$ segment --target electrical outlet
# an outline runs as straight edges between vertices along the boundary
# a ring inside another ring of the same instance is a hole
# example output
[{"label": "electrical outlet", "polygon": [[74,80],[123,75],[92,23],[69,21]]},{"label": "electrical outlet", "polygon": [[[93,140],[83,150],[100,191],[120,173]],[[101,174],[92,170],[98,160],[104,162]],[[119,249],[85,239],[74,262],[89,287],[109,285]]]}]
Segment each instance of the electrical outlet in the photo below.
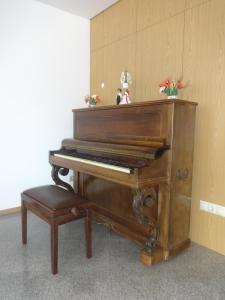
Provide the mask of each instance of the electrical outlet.
[{"label": "electrical outlet", "polygon": [[225,217],[225,207],[223,206],[208,202],[204,201],[205,200],[200,200],[200,210],[201,210],[214,214]]},{"label": "electrical outlet", "polygon": [[70,175],[69,178],[69,182],[73,182],[74,177],[72,176],[74,175]]}]

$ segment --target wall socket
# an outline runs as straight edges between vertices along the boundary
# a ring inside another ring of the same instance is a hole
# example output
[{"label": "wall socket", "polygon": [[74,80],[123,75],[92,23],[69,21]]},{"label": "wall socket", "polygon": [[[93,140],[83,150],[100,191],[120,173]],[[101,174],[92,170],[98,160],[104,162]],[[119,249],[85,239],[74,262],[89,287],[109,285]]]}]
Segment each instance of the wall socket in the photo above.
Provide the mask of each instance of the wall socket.
[{"label": "wall socket", "polygon": [[74,176],[72,175],[70,175],[69,178],[69,182],[72,182],[73,183]]},{"label": "wall socket", "polygon": [[225,217],[225,207],[223,206],[208,202],[204,201],[205,200],[200,200],[200,210],[201,210],[217,215],[224,217]]}]

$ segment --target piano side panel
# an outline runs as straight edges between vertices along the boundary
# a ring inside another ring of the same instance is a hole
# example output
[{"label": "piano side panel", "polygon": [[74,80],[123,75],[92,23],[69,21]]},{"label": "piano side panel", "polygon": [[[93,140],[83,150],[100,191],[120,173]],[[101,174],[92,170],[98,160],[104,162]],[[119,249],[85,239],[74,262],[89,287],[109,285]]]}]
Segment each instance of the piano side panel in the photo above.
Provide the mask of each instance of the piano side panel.
[{"label": "piano side panel", "polygon": [[193,156],[194,146],[195,111],[197,106],[191,105],[179,106],[175,106],[174,120],[173,141],[171,169],[170,215],[169,230],[169,242],[171,251],[179,246],[188,242],[189,240],[190,216],[191,201],[192,181]]}]

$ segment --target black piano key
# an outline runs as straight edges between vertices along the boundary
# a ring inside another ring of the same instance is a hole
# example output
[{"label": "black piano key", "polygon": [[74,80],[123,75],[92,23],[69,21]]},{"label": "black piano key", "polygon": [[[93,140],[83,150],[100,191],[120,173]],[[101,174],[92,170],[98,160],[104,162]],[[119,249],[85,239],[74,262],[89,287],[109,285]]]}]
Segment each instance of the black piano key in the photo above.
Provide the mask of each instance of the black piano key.
[{"label": "black piano key", "polygon": [[107,158],[98,156],[90,155],[91,154],[78,153],[78,152],[74,150],[61,149],[57,151],[52,151],[51,154],[61,154],[63,155],[75,157],[83,159],[87,159],[87,160],[99,162],[111,165],[128,168],[131,169],[143,167],[145,166],[145,162],[140,160],[134,163],[128,163],[123,161],[117,160],[111,158]]}]

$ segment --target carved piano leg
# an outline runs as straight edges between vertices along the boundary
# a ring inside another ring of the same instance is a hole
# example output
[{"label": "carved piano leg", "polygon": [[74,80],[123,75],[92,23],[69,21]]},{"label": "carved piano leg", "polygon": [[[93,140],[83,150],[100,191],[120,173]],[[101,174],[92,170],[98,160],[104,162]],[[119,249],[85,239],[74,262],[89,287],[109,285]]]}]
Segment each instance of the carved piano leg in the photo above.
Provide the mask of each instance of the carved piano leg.
[{"label": "carved piano leg", "polygon": [[148,265],[152,265],[158,263],[163,260],[163,251],[158,245],[158,236],[156,228],[151,234],[147,240],[146,243],[146,247],[140,251],[140,259],[143,264]]},{"label": "carved piano leg", "polygon": [[150,226],[150,234],[145,243],[145,247],[140,254],[140,258],[143,263],[147,265],[152,265],[159,262],[163,259],[163,253],[161,248],[159,248],[159,244],[158,239],[159,235],[158,216],[156,218],[149,218],[143,215],[143,207],[149,207],[158,206],[157,192],[155,188],[151,187],[152,188],[141,189],[137,189],[134,191],[133,204],[133,210],[137,220],[141,224]]},{"label": "carved piano leg", "polygon": [[68,175],[69,171],[69,169],[68,169],[54,165],[52,165],[52,169],[51,176],[56,185],[57,185],[61,186],[65,188],[69,191],[74,192],[74,190],[71,185],[63,181],[59,178],[59,174],[63,176],[64,176]]}]

